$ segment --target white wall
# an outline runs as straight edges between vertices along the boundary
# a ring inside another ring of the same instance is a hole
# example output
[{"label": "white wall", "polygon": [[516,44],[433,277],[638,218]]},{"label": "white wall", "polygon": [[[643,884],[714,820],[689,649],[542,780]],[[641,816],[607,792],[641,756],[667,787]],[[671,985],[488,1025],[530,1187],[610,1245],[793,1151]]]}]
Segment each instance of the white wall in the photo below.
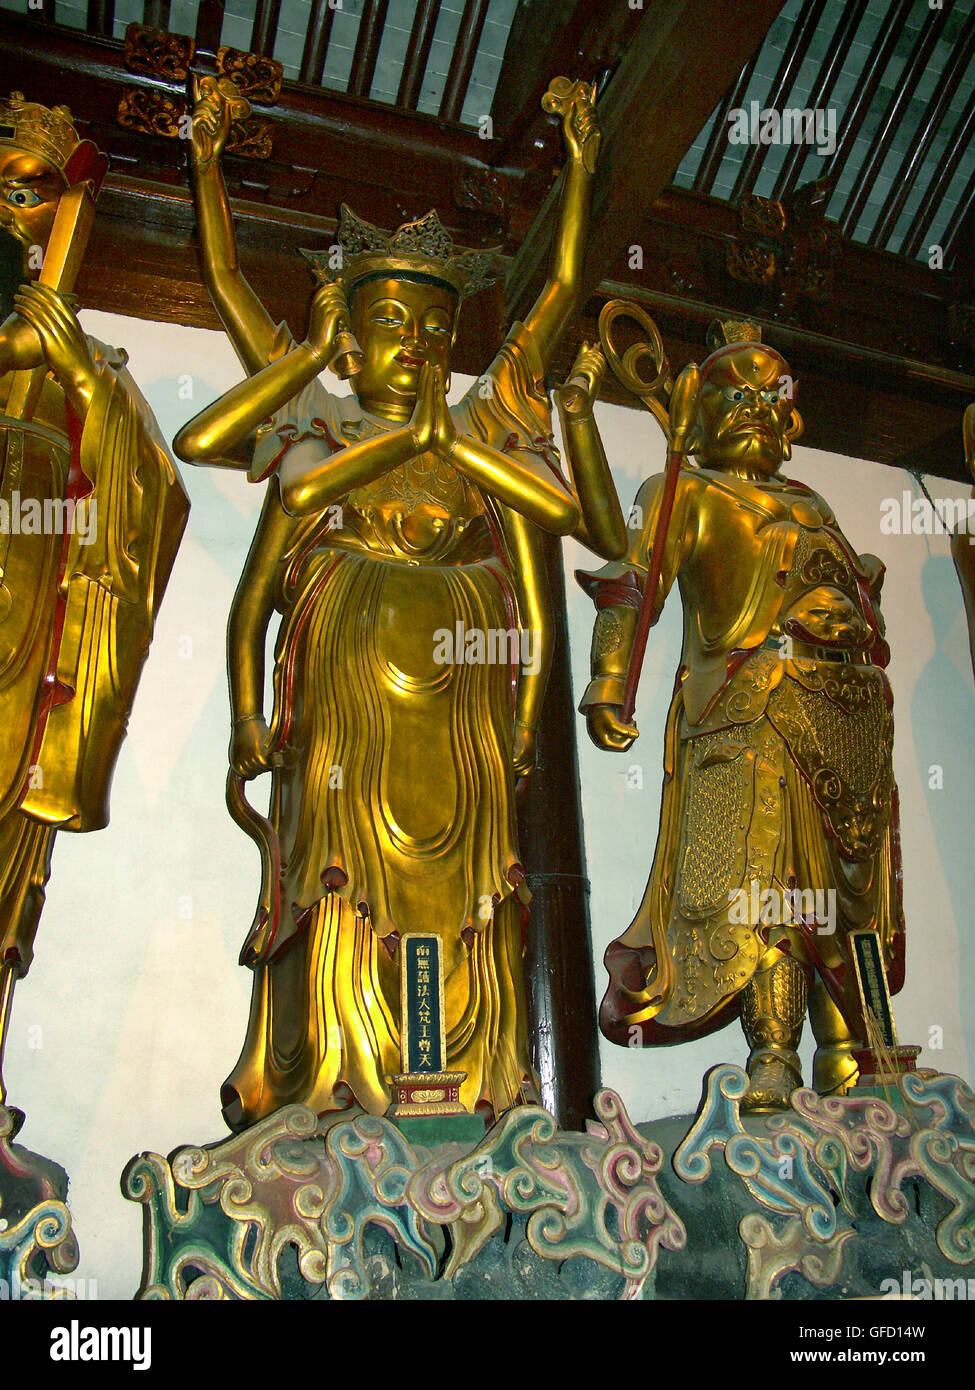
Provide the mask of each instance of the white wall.
[{"label": "white wall", "polygon": [[[251,976],[236,961],[252,913],[260,875],[256,850],[230,820],[223,801],[229,726],[224,624],[255,522],[261,493],[240,475],[183,467],[193,509],[158,624],[113,787],[111,826],[96,835],[59,837],[32,972],[16,991],[5,1072],[11,1101],[28,1112],[22,1142],[66,1166],[71,1178],[70,1202],[83,1253],[78,1276],[97,1280],[100,1297],[132,1297],[141,1269],[141,1209],[119,1196],[119,1175],[131,1155],[224,1137],[217,1093],[243,1042]],[[944,537],[880,535],[880,499],[902,493],[905,475],[870,464],[797,448],[792,471],[831,499],[854,545],[880,554],[889,566],[885,594],[897,715],[895,758],[902,803],[906,909],[909,928],[908,979],[896,1011],[901,1040],[927,1043],[933,1024],[944,1029],[944,1049],[921,1060],[966,1075],[975,1019],[966,1002],[975,983],[975,949],[963,906],[975,889],[967,796],[974,765],[975,698],[961,600]],[[627,926],[644,888],[656,835],[664,718],[681,642],[676,593],[651,638],[637,713],[643,737],[623,758],[594,749],[579,718],[580,756],[598,998],[604,987],[602,951]],[[167,435],[240,377],[235,357],[221,334],[84,313],[86,331],[130,351],[130,367]],[[704,1070],[718,1060],[744,1061],[745,1046],[736,1026],[698,1044],[636,1053],[602,1044],[603,1083],[619,1090],[636,1121],[695,1108]],[[662,464],[661,437],[649,415],[600,406],[599,417],[625,511],[640,480]],[[578,696],[587,682],[592,608],[570,576],[594,563],[577,544],[566,544],[572,659]],[[635,762],[644,769],[643,789],[627,788],[623,774]],[[928,766],[944,765],[944,790],[928,790]],[[936,497],[965,491],[928,480]]]}]

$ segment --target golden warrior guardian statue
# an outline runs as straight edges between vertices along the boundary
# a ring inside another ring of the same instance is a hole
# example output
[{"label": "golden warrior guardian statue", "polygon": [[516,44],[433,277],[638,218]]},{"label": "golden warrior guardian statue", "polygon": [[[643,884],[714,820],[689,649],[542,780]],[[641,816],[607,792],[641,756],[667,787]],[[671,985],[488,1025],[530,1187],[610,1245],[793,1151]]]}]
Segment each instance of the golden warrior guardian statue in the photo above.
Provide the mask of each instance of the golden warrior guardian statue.
[{"label": "golden warrior guardian statue", "polygon": [[[322,1113],[355,1103],[377,1115],[390,1108],[387,1076],[400,1071],[398,939],[408,932],[436,932],[443,942],[447,1067],[467,1074],[459,1095],[465,1106],[499,1114],[533,1093],[522,966],[523,910],[528,898],[516,843],[514,786],[534,765],[534,734],[551,654],[552,627],[536,528],[578,535],[606,558],[623,553],[623,519],[606,464],[584,453],[571,483],[561,476],[543,374],[576,303],[599,134],[586,84],[554,83],[548,99],[560,110],[569,153],[551,273],[538,301],[458,407],[445,403],[459,302],[486,283],[487,258],[454,248],[433,212],[388,234],[342,209],[340,280],[316,291],[303,344],[272,323],[238,269],[229,206],[217,160],[230,124],[233,87],[203,82],[194,125],[195,188],[207,284],[249,378],[184,428],[175,447],[187,461],[250,463],[250,479],[267,482],[263,512],[229,618],[229,663],[233,724],[229,805],[242,825],[249,819],[238,780],[273,770],[265,843],[265,895],[241,959],[255,971],[250,1023],[240,1060],[221,1092],[225,1119],[238,1129],[293,1101]],[[339,352],[351,369],[349,327],[362,350],[352,396],[334,397],[316,379]],[[275,608],[282,616],[275,657],[273,715],[264,719],[264,641]]]},{"label": "golden warrior guardian statue", "polygon": [[87,831],[106,826],[111,778],[160,603],[188,514],[188,500],[149,409],[125,368],[125,354],[84,336],[68,296],[85,248],[106,160],[89,141],[80,141],[65,107],[49,109],[15,95],[0,104],[0,465],[0,1045],[1,1062],[14,984],[30,966],[56,829]]},{"label": "golden warrior guardian statue", "polygon": [[[897,801],[892,769],[892,704],[879,596],[884,570],[877,557],[855,554],[824,498],[780,472],[800,428],[787,364],[751,324],[731,323],[714,337],[687,414],[687,451],[700,465],[679,467],[652,615],[655,621],[675,579],[684,605],[684,648],[667,724],[660,832],[649,883],[636,919],[605,955],[611,981],[599,1014],[603,1033],[621,1046],[667,1044],[703,1036],[739,1015],[750,1047],[746,1107],[759,1112],[783,1107],[802,1080],[797,1048],[807,1007],[816,1042],[814,1085],[822,1093],[843,1093],[857,1078],[855,1050],[865,1047],[849,1022],[859,1017],[850,945],[852,930],[876,931],[891,993],[903,984],[904,932],[899,876]],[[581,705],[596,745],[625,752],[638,732],[623,716],[623,690],[666,484],[660,474],[641,485],[625,557],[580,580],[599,608],[592,646],[592,679]]]}]

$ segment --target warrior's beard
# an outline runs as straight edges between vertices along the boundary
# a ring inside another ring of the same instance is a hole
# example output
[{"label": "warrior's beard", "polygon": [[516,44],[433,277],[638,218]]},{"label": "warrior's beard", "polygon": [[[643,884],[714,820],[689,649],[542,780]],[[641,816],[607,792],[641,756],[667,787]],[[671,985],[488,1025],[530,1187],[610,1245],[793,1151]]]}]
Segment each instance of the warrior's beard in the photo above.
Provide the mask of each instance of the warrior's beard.
[{"label": "warrior's beard", "polygon": [[24,247],[21,240],[0,226],[0,323],[2,323],[14,309],[14,295],[26,278],[24,266]]}]

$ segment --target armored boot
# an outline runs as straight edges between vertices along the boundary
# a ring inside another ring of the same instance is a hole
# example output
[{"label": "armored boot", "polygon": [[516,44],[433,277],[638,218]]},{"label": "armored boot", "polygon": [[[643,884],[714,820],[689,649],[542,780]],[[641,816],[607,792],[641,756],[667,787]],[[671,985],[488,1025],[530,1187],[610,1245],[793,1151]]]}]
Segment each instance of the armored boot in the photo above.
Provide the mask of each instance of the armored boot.
[{"label": "armored boot", "polygon": [[862,1045],[850,1031],[844,1019],[821,981],[817,979],[810,990],[809,1007],[810,1022],[817,1044],[814,1060],[813,1086],[820,1095],[844,1095],[857,1080],[858,1066],[852,1055],[853,1049]]},{"label": "armored boot", "polygon": [[765,954],[754,977],[741,993],[741,1022],[750,1050],[747,1066],[750,1084],[741,1104],[742,1111],[758,1114],[787,1109],[792,1092],[802,1085],[801,1064],[796,1050],[801,1036],[807,997],[807,976],[803,966],[773,948]]}]

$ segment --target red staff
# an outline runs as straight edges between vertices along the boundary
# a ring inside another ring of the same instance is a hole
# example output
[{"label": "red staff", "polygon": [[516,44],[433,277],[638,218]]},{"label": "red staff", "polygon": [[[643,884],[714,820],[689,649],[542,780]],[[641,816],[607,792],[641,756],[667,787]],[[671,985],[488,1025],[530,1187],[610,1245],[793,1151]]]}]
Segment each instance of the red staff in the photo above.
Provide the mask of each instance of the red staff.
[{"label": "red staff", "polygon": [[628,725],[633,719],[637,691],[656,602],[666,541],[672,512],[680,468],[686,454],[687,442],[694,415],[700,382],[699,367],[693,362],[687,365],[678,376],[671,396],[669,413],[670,425],[668,454],[664,486],[649,561],[647,578],[624,689],[621,722]]}]

